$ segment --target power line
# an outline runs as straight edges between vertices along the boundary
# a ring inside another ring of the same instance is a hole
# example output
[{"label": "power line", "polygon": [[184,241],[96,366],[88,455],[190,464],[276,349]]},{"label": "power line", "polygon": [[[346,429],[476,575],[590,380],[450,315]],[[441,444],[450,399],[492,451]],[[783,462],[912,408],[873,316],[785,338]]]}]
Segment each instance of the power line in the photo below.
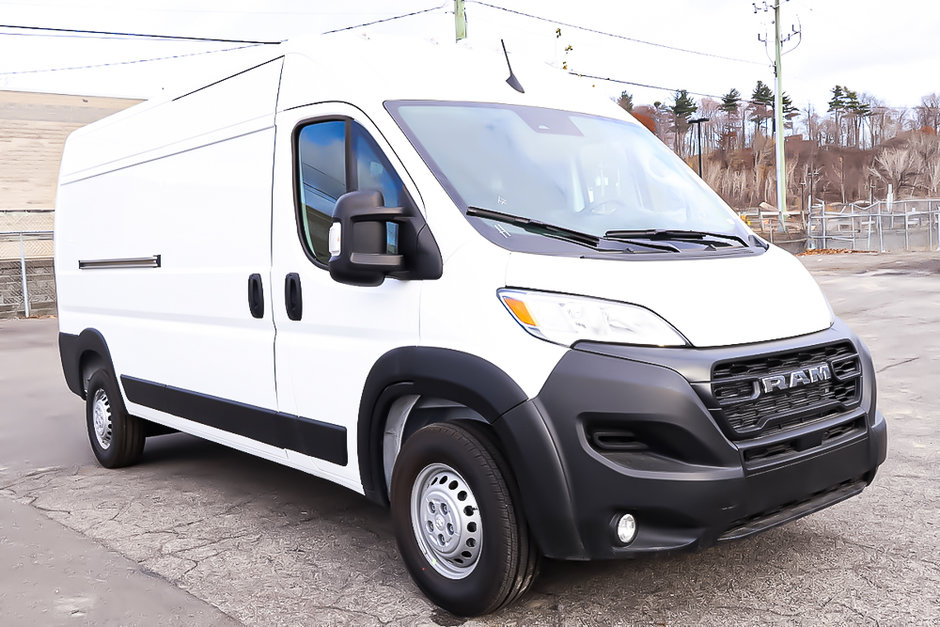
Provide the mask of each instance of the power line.
[{"label": "power line", "polygon": [[654,42],[599,30],[575,24],[552,19],[492,4],[478,0],[465,0],[467,2],[540,21],[618,39],[675,51],[723,60],[756,65],[765,65],[761,62],[721,55]]},{"label": "power line", "polygon": [[12,71],[0,72],[0,76],[20,75],[79,70],[90,69],[106,67],[128,65],[140,63],[167,60],[232,51],[249,48],[256,47],[263,44],[250,44],[246,45],[228,48],[173,55],[158,57],[125,61],[67,67]]},{"label": "power line", "polygon": [[[25,33],[0,33],[0,35],[17,36],[79,36],[83,35],[106,39],[119,38],[135,38],[180,41],[214,42],[223,43],[235,43],[257,45],[274,45],[283,43],[283,39],[276,41],[220,38],[172,35],[152,34],[129,32],[103,31],[92,30],[0,24],[0,28],[33,31],[40,31],[44,33],[58,33],[58,35],[52,35]],[[320,34],[331,34],[355,29],[396,20],[439,10],[445,6],[446,2],[439,5],[406,13],[325,31]]]},{"label": "power line", "polygon": [[[144,13],[162,13],[183,14],[187,13],[200,14],[232,14],[240,16],[253,15],[286,15],[290,16],[305,15],[330,16],[345,15],[366,16],[383,15],[388,11],[374,10],[359,11],[347,10],[340,11],[332,10],[262,10],[255,8],[231,8],[233,9],[178,7],[166,8],[144,7],[134,7],[135,12]],[[45,2],[38,0],[28,0],[20,2],[13,0],[0,0],[0,6],[26,6],[34,9],[42,7],[52,9],[61,7],[62,3],[54,0]],[[102,8],[100,4],[89,4],[75,0],[71,0],[68,4],[70,9],[89,10],[97,10]]]},{"label": "power line", "polygon": [[[194,56],[233,51],[263,45],[278,44],[283,42],[277,41],[243,40],[167,35],[98,31],[31,26],[0,25],[0,28],[6,28],[57,33],[53,37],[75,36],[80,37],[85,35],[100,36],[104,38],[119,38],[123,37],[229,43],[243,43],[247,45],[229,48],[117,62],[54,68],[0,72],[0,76],[20,75],[101,68],[175,59]],[[320,34],[327,34],[341,32],[439,10],[445,6],[446,2],[437,6],[332,30]],[[0,35],[25,35],[44,36],[37,33],[0,33]]]},{"label": "power line", "polygon": [[64,33],[107,36],[112,37],[127,37],[168,40],[250,44],[255,45],[268,45],[282,43],[278,41],[249,40],[203,37],[172,35],[145,34],[141,33],[86,30],[31,26],[0,24],[0,28],[59,33]]},{"label": "power line", "polygon": [[[600,80],[613,83],[671,92],[669,93],[675,93],[681,91],[685,91],[687,94],[719,100],[723,100],[724,97],[712,94],[671,88],[608,77],[586,74],[578,72],[569,72],[569,74],[582,78],[586,78],[596,80]],[[740,98],[740,102],[751,104],[764,104],[757,101],[744,98]]]},{"label": "power line", "polygon": [[[576,72],[569,72],[569,74],[582,78],[598,80],[620,84],[628,85],[670,92],[675,93],[683,90],[631,81]],[[723,97],[705,93],[685,90],[687,94],[703,97],[720,99]]]},{"label": "power line", "polygon": [[439,5],[432,7],[415,11],[408,13],[353,25],[323,32],[322,34],[329,34],[341,32],[391,21],[439,10],[443,8],[448,2],[444,2]]},{"label": "power line", "polygon": [[[117,62],[55,68],[0,72],[0,76],[30,74],[100,68],[166,60],[232,51],[264,45],[278,44],[282,41],[241,40],[231,39],[101,31],[30,26],[0,25],[0,28],[5,28],[58,33],[54,35],[44,35],[37,33],[0,33],[2,35],[63,37],[88,35],[106,38],[138,38],[233,43],[243,43],[247,45],[229,48]],[[577,29],[622,39],[684,52],[750,63],[754,62],[674,47],[663,44],[654,43],[552,20],[475,0],[466,0],[477,4],[539,20]],[[331,34],[355,29],[440,10],[446,6],[447,1],[439,5],[406,13],[326,31],[320,34]],[[576,72],[568,72],[579,77],[670,92],[674,93],[681,90],[666,87]],[[688,94],[721,100],[722,96],[700,92],[685,90]],[[753,104],[760,104],[742,97],[741,101]]]},{"label": "power line", "polygon": [[87,35],[62,33],[54,34],[50,34],[39,32],[0,32],[0,36],[7,37],[31,37],[54,38],[86,39],[105,40],[114,40],[129,41],[126,36]]}]

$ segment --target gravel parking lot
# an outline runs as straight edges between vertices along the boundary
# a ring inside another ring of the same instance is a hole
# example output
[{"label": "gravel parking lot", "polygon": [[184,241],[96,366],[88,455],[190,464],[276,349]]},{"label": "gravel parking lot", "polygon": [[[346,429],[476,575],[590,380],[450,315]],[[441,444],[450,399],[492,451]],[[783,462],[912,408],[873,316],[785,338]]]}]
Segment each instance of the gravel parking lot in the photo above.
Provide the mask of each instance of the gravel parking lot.
[{"label": "gravel parking lot", "polygon": [[150,439],[142,464],[113,472],[95,464],[85,437],[82,402],[66,390],[58,362],[55,319],[0,321],[0,496],[0,596],[0,622],[7,624],[220,624],[273,625],[322,624],[519,625],[935,625],[940,623],[940,418],[936,402],[940,380],[940,254],[886,254],[822,255],[802,258],[828,296],[834,309],[870,345],[878,372],[879,404],[889,423],[889,457],[872,485],[858,497],[770,532],[696,553],[664,555],[622,562],[588,563],[547,562],[532,592],[516,605],[489,617],[465,621],[436,610],[415,588],[399,560],[387,512],[339,486],[188,436],[176,435]]}]

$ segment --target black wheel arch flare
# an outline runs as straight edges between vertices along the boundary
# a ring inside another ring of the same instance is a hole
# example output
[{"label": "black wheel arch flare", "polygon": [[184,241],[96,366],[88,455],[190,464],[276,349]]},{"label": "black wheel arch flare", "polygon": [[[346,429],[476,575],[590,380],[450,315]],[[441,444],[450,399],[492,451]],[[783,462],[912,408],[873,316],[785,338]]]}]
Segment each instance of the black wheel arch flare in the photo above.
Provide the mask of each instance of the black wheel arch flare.
[{"label": "black wheel arch flare", "polygon": [[104,366],[114,375],[113,363],[107,343],[103,336],[97,329],[87,328],[77,335],[60,332],[58,338],[59,351],[64,375],[67,385],[72,392],[84,399],[85,393],[82,377],[82,368],[86,358],[93,355],[102,361]]},{"label": "black wheel arch flare", "polygon": [[362,393],[358,422],[358,456],[363,489],[369,499],[384,505],[388,504],[382,456],[385,421],[392,403],[404,395],[427,395],[460,403],[477,412],[489,423],[505,453],[518,485],[527,519],[541,550],[549,557],[578,557],[584,550],[576,527],[567,475],[550,426],[539,411],[537,403],[529,398],[511,377],[491,362],[472,354],[438,347],[409,346],[393,349],[378,359],[367,377]]}]

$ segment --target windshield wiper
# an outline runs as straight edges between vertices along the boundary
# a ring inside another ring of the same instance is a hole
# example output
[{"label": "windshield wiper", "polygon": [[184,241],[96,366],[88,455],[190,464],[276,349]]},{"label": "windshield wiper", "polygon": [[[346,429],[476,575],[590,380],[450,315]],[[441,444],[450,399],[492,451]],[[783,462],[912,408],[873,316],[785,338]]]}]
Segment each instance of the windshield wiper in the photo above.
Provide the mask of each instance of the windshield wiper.
[{"label": "windshield wiper", "polygon": [[597,249],[600,241],[599,237],[594,235],[533,219],[469,205],[465,215],[484,218],[513,225],[533,233],[557,238],[592,248]]},{"label": "windshield wiper", "polygon": [[739,236],[730,234],[692,230],[668,229],[616,229],[605,232],[605,237],[616,239],[624,238],[657,240],[688,241],[697,242],[705,244],[716,244],[724,246],[732,245],[725,242],[714,242],[706,241],[710,238],[735,241],[746,247],[748,246],[747,242]]}]

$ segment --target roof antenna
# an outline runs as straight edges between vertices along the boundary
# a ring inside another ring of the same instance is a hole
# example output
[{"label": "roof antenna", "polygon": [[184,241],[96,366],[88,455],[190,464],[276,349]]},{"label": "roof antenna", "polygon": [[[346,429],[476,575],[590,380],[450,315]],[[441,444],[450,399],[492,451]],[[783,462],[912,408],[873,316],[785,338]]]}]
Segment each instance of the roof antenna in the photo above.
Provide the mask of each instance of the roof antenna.
[{"label": "roof antenna", "polygon": [[521,84],[513,72],[509,59],[504,40],[500,39],[510,74],[506,81],[511,87],[520,93],[525,93]]}]

